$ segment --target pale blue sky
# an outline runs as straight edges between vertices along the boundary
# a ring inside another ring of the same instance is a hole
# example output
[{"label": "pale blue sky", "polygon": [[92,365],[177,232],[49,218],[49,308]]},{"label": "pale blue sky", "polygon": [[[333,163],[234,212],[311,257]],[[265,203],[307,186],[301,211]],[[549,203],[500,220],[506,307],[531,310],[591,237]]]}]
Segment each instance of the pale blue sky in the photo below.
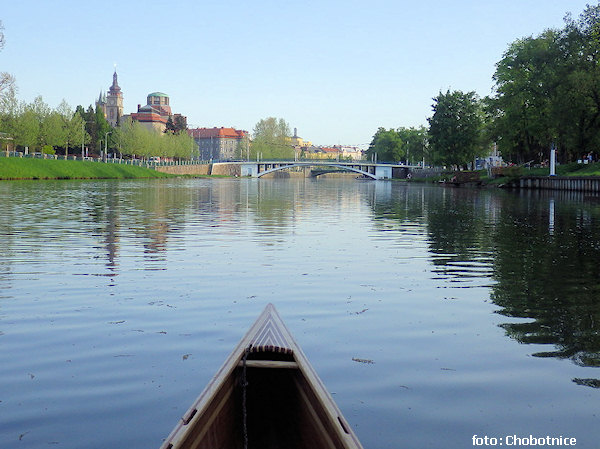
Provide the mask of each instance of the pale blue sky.
[{"label": "pale blue sky", "polygon": [[53,108],[64,99],[73,107],[81,103],[85,108],[110,86],[115,62],[127,114],[135,111],[150,92],[160,91],[169,95],[173,111],[187,116],[191,126],[232,126],[251,131],[258,120],[271,116],[284,118],[304,138],[321,145],[369,143],[378,127],[423,126],[431,113],[432,97],[448,89],[473,90],[483,97],[491,93],[493,69],[510,43],[521,37],[540,34],[545,28],[562,27],[565,13],[580,14],[591,0],[503,0],[407,1],[397,0],[345,1],[337,0],[269,1],[108,1],[102,2],[21,0],[3,3],[0,14],[5,29],[6,47],[0,54],[0,69],[16,76],[20,100],[29,102],[39,94]]}]

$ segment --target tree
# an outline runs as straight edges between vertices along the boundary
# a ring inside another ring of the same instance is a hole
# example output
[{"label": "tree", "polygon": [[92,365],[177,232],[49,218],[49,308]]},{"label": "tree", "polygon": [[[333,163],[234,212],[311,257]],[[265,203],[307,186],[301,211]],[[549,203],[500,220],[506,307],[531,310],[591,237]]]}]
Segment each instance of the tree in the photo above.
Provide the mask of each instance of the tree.
[{"label": "tree", "polygon": [[64,138],[64,142],[62,146],[65,148],[65,155],[68,156],[69,145],[74,146],[80,146],[90,140],[89,137],[84,131],[84,120],[79,111],[73,112],[69,105],[64,100],[59,106],[58,111],[63,120]]},{"label": "tree", "polygon": [[108,133],[111,133],[113,129],[106,119],[104,113],[100,107],[97,107],[94,114],[94,119],[97,135],[97,141],[95,142],[92,141],[92,144],[95,145],[100,154],[104,150],[104,146],[109,147],[108,142],[105,142],[109,135]]},{"label": "tree", "polygon": [[429,130],[431,150],[436,161],[443,164],[454,166],[467,166],[480,151],[480,134],[482,122],[478,99],[474,92],[464,93],[460,91],[449,91],[445,94],[441,93],[435,98],[432,106],[434,113],[432,117],[428,118],[430,126]]},{"label": "tree", "polygon": [[[4,97],[8,95],[9,97],[12,93],[14,95],[16,87],[16,82],[14,77],[10,74],[6,72],[0,72],[0,102],[5,102]],[[0,22],[0,51],[3,49],[5,44],[4,28],[1,20]],[[1,103],[0,107],[2,107]],[[1,108],[0,112],[2,112]]]},{"label": "tree", "polygon": [[16,92],[16,81],[14,77],[10,74],[6,72],[0,72],[0,101],[3,102],[5,101],[5,97],[12,95]]},{"label": "tree", "polygon": [[405,156],[405,145],[398,132],[392,129],[387,130],[381,126],[375,134],[367,151],[367,156],[370,160],[376,157],[376,161],[396,162]]},{"label": "tree", "polygon": [[414,162],[418,162],[428,158],[429,157],[425,154],[428,143],[428,136],[427,129],[422,126],[418,128],[411,127],[409,128],[402,127],[398,128],[397,132],[400,138],[405,145],[405,157],[409,163]]},{"label": "tree", "polygon": [[289,124],[282,118],[278,119],[273,117],[269,117],[259,121],[255,126],[253,132],[254,138],[250,147],[251,158],[259,157],[263,159],[270,158],[294,158],[294,150],[291,145],[291,133]]},{"label": "tree", "polygon": [[178,133],[186,132],[187,128],[187,121],[185,117],[181,115],[177,114],[176,116],[175,114],[174,120],[175,132]]},{"label": "tree", "polygon": [[16,95],[16,87],[13,85],[0,92],[0,131],[9,134],[14,140],[15,134],[15,130],[19,112],[19,104]]},{"label": "tree", "polygon": [[53,111],[45,117],[41,123],[40,132],[40,142],[42,146],[49,146],[53,148],[59,146],[63,146],[66,141],[66,136],[63,117],[57,111]]},{"label": "tree", "polygon": [[146,129],[138,122],[129,120],[125,121],[122,121],[119,137],[121,141],[122,151],[124,154],[140,156],[144,157],[151,156],[150,152],[151,138],[150,131]]},{"label": "tree", "polygon": [[560,43],[563,70],[558,90],[560,100],[556,105],[556,115],[561,125],[561,139],[566,155],[570,159],[575,159],[590,150],[598,151],[600,147],[600,5],[592,6],[588,5],[576,22],[567,16]]},{"label": "tree", "polygon": [[40,129],[40,122],[34,111],[30,106],[22,105],[21,109],[15,120],[13,134],[14,132],[15,145],[28,148],[33,151],[38,146]]},{"label": "tree", "polygon": [[556,120],[558,87],[564,79],[558,41],[559,36],[556,31],[548,30],[539,37],[520,39],[512,43],[497,66],[494,76],[497,95],[492,105],[497,111],[496,133],[503,138],[498,139],[503,154],[515,157],[521,162],[532,160],[538,160],[551,143],[557,139],[561,133],[560,123]]},{"label": "tree", "polygon": [[249,158],[250,138],[245,131],[242,138],[238,139],[235,152],[235,158],[240,160]]},{"label": "tree", "polygon": [[504,156],[522,162],[547,159],[550,144],[557,143],[560,159],[565,162],[575,159],[588,152],[600,150],[600,5],[588,6],[576,21],[567,15],[564,28],[547,30],[535,37],[529,37],[513,42],[498,63],[494,76],[496,95],[489,100],[487,111],[489,117],[493,118],[493,124],[489,129]]},{"label": "tree", "polygon": [[177,130],[172,116],[169,116],[169,117],[165,126],[164,134],[165,133],[169,133],[174,134]]}]

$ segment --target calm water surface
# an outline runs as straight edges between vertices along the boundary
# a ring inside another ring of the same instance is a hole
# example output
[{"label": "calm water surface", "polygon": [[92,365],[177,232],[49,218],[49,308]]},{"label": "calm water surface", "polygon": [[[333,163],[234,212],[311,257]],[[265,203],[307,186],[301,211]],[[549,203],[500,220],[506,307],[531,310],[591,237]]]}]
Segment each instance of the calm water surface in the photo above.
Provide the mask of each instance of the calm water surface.
[{"label": "calm water surface", "polygon": [[350,180],[209,180],[0,182],[0,448],[157,448],[267,303],[274,303],[366,448],[469,448],[473,437],[574,437],[578,448],[600,448],[600,202],[576,195],[481,191]]}]

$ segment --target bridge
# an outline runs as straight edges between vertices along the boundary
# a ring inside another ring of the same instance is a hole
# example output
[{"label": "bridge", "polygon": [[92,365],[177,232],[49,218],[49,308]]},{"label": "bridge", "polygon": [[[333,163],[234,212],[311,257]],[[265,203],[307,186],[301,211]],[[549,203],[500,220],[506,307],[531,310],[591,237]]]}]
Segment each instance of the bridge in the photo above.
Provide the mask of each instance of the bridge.
[{"label": "bridge", "polygon": [[240,164],[240,175],[260,178],[267,174],[282,170],[290,169],[298,167],[302,168],[313,167],[326,168],[325,172],[330,172],[336,170],[354,172],[368,178],[375,179],[391,179],[394,167],[408,170],[418,167],[401,164],[390,164],[376,163],[361,161],[350,161],[346,162],[334,161],[302,161],[253,161],[231,162],[231,164]]}]

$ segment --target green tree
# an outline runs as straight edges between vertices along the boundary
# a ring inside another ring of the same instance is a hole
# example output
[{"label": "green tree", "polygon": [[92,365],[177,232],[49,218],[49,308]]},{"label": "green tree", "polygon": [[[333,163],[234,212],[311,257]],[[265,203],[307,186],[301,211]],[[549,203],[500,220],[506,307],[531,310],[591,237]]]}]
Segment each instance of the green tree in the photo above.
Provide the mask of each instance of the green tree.
[{"label": "green tree", "polygon": [[568,159],[573,159],[591,150],[598,151],[600,147],[600,5],[592,6],[588,5],[576,21],[567,16],[565,27],[560,43],[562,67],[561,80],[558,87],[559,99],[555,108],[557,118],[561,125],[561,141]]},{"label": "green tree", "polygon": [[[71,144],[74,147],[80,147],[85,144],[89,142],[89,136],[84,130],[84,120],[82,116],[76,111],[67,122],[66,125],[66,130],[67,142]],[[68,155],[68,148],[66,153]]]},{"label": "green tree", "polygon": [[235,158],[241,160],[249,158],[250,141],[249,137],[245,132],[244,136],[237,141],[236,149],[235,154]]},{"label": "green tree", "polygon": [[69,152],[69,146],[80,145],[83,137],[82,128],[83,120],[79,114],[75,113],[65,100],[62,101],[57,108],[56,111],[60,116],[63,122],[63,141],[60,145],[65,149],[65,156],[68,156]]},{"label": "green tree", "polygon": [[560,123],[556,119],[558,86],[565,81],[558,41],[559,36],[556,31],[548,30],[537,38],[530,37],[513,42],[498,64],[494,77],[497,95],[490,105],[497,110],[495,127],[500,148],[504,155],[522,162],[540,159],[552,142],[559,138],[561,131]]},{"label": "green tree", "polygon": [[40,144],[43,146],[49,146],[53,149],[58,146],[62,146],[66,140],[66,133],[65,133],[63,117],[57,111],[52,111],[42,120],[40,128]]},{"label": "green tree", "polygon": [[151,132],[138,123],[130,120],[123,120],[121,124],[120,135],[122,150],[123,153],[133,156],[147,157],[152,155],[150,151],[151,141]]},{"label": "green tree", "polygon": [[487,114],[494,120],[489,128],[490,134],[498,144],[505,158],[522,162],[547,159],[551,143],[559,144],[559,158],[565,162],[575,159],[588,152],[600,150],[600,5],[588,6],[576,21],[567,15],[564,29],[547,30],[535,37],[529,37],[513,42],[498,63],[494,76],[496,95],[487,102]]},{"label": "green tree", "polygon": [[430,146],[434,157],[438,163],[452,166],[463,167],[473,161],[475,156],[481,152],[481,134],[482,120],[478,98],[474,92],[463,93],[462,91],[451,91],[447,90],[446,94],[441,93],[435,98],[432,107],[434,112],[432,117],[428,118],[429,124]]},{"label": "green tree", "polygon": [[179,158],[190,159],[192,155],[195,145],[194,140],[185,132],[180,132],[172,136],[168,136],[173,140],[173,146],[174,150],[173,155]]},{"label": "green tree", "polygon": [[[106,119],[103,112],[101,108],[97,107],[94,114],[95,130],[96,128],[97,142],[90,142],[96,145],[95,147],[97,152],[100,153],[104,151],[104,146],[109,147],[111,142],[110,138],[111,136],[107,133],[112,133],[113,129]],[[104,141],[108,138],[108,142]]]},{"label": "green tree", "polygon": [[177,133],[187,132],[187,128],[188,128],[187,124],[187,120],[184,116],[180,115],[175,115],[174,119],[174,123],[175,127]]},{"label": "green tree", "polygon": [[96,122],[95,112],[94,108],[90,105],[85,112],[83,116],[85,123],[85,129],[86,133],[90,136],[88,148],[96,148],[98,140],[99,135]]},{"label": "green tree", "polygon": [[13,134],[16,146],[27,148],[31,151],[33,151],[38,148],[40,129],[40,122],[37,116],[31,107],[26,105],[22,105],[18,114],[15,119]]},{"label": "green tree", "polygon": [[381,126],[374,135],[367,152],[367,159],[375,159],[378,161],[397,162],[405,156],[405,143],[396,130],[392,129],[387,130]]},{"label": "green tree", "polygon": [[172,116],[169,116],[169,117],[165,126],[164,134],[165,133],[169,133],[174,134],[177,130]]},{"label": "green tree", "polygon": [[291,133],[289,124],[282,118],[278,119],[273,117],[269,117],[259,121],[255,126],[253,132],[254,137],[250,149],[251,158],[254,159],[258,157],[262,159],[286,159],[294,157],[294,150],[291,145]]},{"label": "green tree", "polygon": [[418,128],[411,127],[409,128],[402,127],[398,128],[397,132],[405,147],[404,152],[406,153],[404,157],[408,160],[409,163],[416,163],[424,160],[425,159],[429,159],[426,153],[428,142],[428,136],[427,129],[422,126]]}]

